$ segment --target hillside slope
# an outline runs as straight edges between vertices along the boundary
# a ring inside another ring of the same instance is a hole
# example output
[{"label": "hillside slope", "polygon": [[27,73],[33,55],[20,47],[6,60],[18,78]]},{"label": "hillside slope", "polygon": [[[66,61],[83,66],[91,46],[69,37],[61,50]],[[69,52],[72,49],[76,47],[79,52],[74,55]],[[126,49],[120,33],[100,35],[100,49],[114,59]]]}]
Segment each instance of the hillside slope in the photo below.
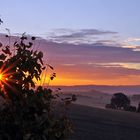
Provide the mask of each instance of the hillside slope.
[{"label": "hillside slope", "polygon": [[75,125],[75,132],[72,137],[71,140],[139,140],[140,138],[140,114],[138,113],[134,113],[122,111],[108,110],[104,109],[100,109],[89,107],[77,105],[72,105],[70,115]]}]

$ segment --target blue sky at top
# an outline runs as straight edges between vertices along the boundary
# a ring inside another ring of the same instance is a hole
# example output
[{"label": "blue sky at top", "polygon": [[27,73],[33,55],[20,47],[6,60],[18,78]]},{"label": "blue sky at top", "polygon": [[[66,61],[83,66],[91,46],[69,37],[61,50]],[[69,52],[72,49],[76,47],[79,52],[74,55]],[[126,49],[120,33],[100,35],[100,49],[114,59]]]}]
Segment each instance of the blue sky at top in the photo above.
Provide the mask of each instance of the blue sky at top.
[{"label": "blue sky at top", "polygon": [[76,29],[93,28],[98,29],[109,30],[118,32],[123,36],[136,37],[140,36],[140,31],[139,27],[140,19],[140,0],[0,0],[0,12],[1,16],[4,21],[4,27],[10,28],[12,32],[20,33],[25,31],[29,33],[40,34],[45,34],[49,30],[55,28],[72,28]]}]

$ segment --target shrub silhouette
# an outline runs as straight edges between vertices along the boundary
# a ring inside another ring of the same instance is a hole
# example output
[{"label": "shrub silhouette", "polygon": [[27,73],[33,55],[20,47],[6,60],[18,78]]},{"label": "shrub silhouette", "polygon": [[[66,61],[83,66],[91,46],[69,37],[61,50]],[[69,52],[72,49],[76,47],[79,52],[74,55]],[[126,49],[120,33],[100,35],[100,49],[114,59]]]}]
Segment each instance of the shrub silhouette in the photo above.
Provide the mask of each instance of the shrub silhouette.
[{"label": "shrub silhouette", "polygon": [[139,102],[137,110],[138,113],[140,113],[140,102]]},{"label": "shrub silhouette", "polygon": [[[40,51],[34,51],[32,48],[34,44],[32,42],[36,39],[35,37],[27,38],[24,33],[21,37],[19,42],[14,42],[13,46],[5,46],[0,42],[0,50],[1,48],[0,57],[0,95],[1,100],[0,115],[0,139],[3,140],[7,139],[8,140],[58,140],[62,140],[68,137],[73,130],[73,126],[71,120],[68,118],[66,109],[67,105],[76,99],[75,96],[68,98],[63,99],[59,97],[59,94],[53,94],[52,90],[47,88],[43,88],[42,86],[37,87],[35,83],[35,79],[36,81],[40,80],[40,76],[45,67],[42,59],[44,54]],[[60,98],[62,108],[56,106],[58,98]],[[56,75],[54,72],[49,79],[52,80]],[[55,110],[62,110],[62,112],[57,112],[56,114]],[[5,38],[10,38],[7,34]],[[52,66],[48,65],[52,70]]]},{"label": "shrub silhouette", "polygon": [[137,110],[135,106],[130,106],[132,105],[128,106],[125,106],[124,109],[125,111],[136,112],[136,110]]},{"label": "shrub silhouette", "polygon": [[117,93],[113,94],[113,97],[111,99],[111,107],[112,105],[114,109],[119,109],[123,108],[127,106],[130,106],[130,99],[123,93]]},{"label": "shrub silhouette", "polygon": [[105,108],[112,109],[116,109],[115,105],[111,104],[107,104],[106,103]]},{"label": "shrub silhouette", "polygon": [[[140,107],[139,107],[138,106],[138,110],[135,106],[130,105],[130,99],[123,93],[116,93],[114,94],[113,95],[111,99],[111,103],[110,104],[106,104],[105,108],[114,109],[122,109],[126,111],[135,112],[137,111],[138,113],[140,109],[139,110]],[[139,105],[140,106],[140,103]]]}]

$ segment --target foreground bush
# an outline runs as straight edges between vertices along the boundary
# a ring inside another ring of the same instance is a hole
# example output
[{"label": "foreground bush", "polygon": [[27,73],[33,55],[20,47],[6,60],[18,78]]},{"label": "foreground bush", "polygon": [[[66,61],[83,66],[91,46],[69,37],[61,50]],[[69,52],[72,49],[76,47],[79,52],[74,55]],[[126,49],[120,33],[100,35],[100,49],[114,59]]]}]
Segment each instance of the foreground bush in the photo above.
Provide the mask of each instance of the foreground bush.
[{"label": "foreground bush", "polygon": [[[66,109],[68,104],[69,104],[76,99],[75,96],[68,98],[62,99],[58,102],[59,94],[53,94],[51,89],[47,88],[43,88],[42,86],[37,87],[34,81],[39,81],[42,71],[46,69],[42,59],[43,57],[43,52],[34,51],[32,48],[34,44],[32,42],[37,38],[31,37],[29,42],[27,38],[24,34],[21,37],[19,42],[14,42],[13,46],[4,46],[1,42],[0,45],[1,52],[0,55],[0,97],[0,140],[61,140],[65,139],[70,135],[73,130],[72,121],[68,118]],[[52,80],[57,75],[53,72],[49,80]],[[61,107],[57,107],[56,105],[61,102]],[[5,38],[10,38],[7,34]],[[53,69],[49,64],[48,66]]]}]

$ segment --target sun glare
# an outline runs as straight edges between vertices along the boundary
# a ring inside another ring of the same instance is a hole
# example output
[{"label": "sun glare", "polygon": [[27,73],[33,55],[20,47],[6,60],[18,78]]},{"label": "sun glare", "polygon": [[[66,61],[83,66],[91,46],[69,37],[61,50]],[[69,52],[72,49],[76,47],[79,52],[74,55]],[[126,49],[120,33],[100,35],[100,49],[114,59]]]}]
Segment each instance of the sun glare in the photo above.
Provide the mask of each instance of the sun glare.
[{"label": "sun glare", "polygon": [[2,73],[1,75],[0,73],[0,81],[2,81],[3,77]]}]

